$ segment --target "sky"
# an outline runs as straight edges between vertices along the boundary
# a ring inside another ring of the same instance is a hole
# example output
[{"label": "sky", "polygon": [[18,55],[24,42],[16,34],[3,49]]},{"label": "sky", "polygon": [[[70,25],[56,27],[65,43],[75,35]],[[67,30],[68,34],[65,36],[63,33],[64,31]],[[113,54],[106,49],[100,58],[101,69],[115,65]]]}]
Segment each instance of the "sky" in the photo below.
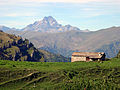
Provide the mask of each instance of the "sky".
[{"label": "sky", "polygon": [[97,30],[111,27],[116,26],[120,26],[120,0],[0,0],[0,25],[2,25],[13,28],[13,27],[16,28],[20,29],[23,28],[29,24],[31,24],[35,22],[35,21],[39,21],[43,19],[46,16],[51,16],[55,18],[60,24],[65,25],[69,24],[76,27],[80,28],[82,30],[88,29],[92,31],[96,31]]}]

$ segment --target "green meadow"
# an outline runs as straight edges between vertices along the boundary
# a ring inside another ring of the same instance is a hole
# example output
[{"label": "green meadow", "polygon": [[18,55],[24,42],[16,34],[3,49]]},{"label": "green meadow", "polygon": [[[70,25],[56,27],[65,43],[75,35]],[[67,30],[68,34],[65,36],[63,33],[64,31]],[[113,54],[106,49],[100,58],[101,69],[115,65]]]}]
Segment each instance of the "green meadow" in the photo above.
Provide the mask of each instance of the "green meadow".
[{"label": "green meadow", "polygon": [[120,59],[115,58],[108,61],[100,62],[73,62],[75,63],[67,62],[24,62],[3,60],[0,60],[0,90],[120,90]]}]

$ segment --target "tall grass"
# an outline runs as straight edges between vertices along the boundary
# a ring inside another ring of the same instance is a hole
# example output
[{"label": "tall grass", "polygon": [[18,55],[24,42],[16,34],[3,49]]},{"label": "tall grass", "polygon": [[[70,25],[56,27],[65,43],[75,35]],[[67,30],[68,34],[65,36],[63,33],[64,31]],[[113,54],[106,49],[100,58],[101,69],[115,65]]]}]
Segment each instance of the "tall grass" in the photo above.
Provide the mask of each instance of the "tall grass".
[{"label": "tall grass", "polygon": [[[26,90],[30,89],[31,90],[48,89],[51,90],[56,89],[56,90],[60,89],[65,90],[65,89],[70,90],[79,90],[77,89],[86,90],[119,90],[120,88],[120,59],[114,58],[109,61],[99,62],[73,62],[75,63],[67,62],[24,62],[14,61],[0,60],[0,84],[0,89],[2,88],[4,90],[10,90],[9,86],[12,89],[21,89],[21,88]],[[26,76],[32,73],[34,73],[35,74],[28,76],[30,77]],[[2,83],[6,83],[3,85],[1,85]],[[8,82],[11,81],[13,82]],[[24,86],[23,84],[24,82]]]}]

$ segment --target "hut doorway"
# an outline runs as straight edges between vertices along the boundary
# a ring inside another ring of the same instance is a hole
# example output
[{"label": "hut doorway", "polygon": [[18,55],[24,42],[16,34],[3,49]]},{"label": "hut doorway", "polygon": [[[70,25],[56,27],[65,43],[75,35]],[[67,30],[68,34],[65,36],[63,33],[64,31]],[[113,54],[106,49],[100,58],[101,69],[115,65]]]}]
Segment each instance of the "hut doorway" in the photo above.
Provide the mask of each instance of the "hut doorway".
[{"label": "hut doorway", "polygon": [[90,61],[90,58],[88,57],[86,57],[86,61]]}]

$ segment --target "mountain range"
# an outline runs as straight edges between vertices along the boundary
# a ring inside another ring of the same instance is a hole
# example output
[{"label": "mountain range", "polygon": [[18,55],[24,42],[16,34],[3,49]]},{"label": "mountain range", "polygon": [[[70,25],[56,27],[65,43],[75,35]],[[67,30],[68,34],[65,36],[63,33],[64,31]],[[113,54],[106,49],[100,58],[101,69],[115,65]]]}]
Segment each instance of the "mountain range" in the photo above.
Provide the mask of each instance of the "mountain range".
[{"label": "mountain range", "polygon": [[120,27],[112,27],[104,29],[103,29],[96,31],[90,31],[88,30],[84,31],[79,29],[79,28],[71,26],[72,25],[67,25],[63,26],[56,21],[53,17],[49,16],[50,17],[44,17],[44,19],[40,21],[36,21],[35,23],[31,24],[20,30],[19,31],[14,29],[15,30],[9,29],[11,30],[6,30],[6,32],[13,34],[19,35],[30,40],[35,46],[37,48],[49,51],[50,52],[63,55],[67,57],[70,57],[73,52],[75,51],[79,51],[94,52],[92,51],[99,52],[105,52],[107,57],[110,58],[116,56],[119,50],[120,46]]},{"label": "mountain range", "polygon": [[40,21],[37,21],[32,24],[29,25],[22,29],[24,31],[33,31],[46,32],[61,32],[73,30],[81,30],[79,28],[71,26],[72,25],[67,25],[63,26],[56,21],[53,17],[49,16],[48,17],[44,17],[44,19]]},{"label": "mountain range", "polygon": [[60,32],[64,32],[73,30],[77,30],[83,32],[87,32],[90,30],[86,30],[84,31],[79,29],[79,28],[69,25],[69,24],[64,26],[58,23],[52,16],[47,16],[49,17],[44,17],[42,20],[38,21],[36,21],[32,24],[30,24],[25,27],[21,29],[11,28],[4,26],[0,26],[0,30],[6,31],[10,30],[21,31],[30,31],[45,32],[51,33]]}]

